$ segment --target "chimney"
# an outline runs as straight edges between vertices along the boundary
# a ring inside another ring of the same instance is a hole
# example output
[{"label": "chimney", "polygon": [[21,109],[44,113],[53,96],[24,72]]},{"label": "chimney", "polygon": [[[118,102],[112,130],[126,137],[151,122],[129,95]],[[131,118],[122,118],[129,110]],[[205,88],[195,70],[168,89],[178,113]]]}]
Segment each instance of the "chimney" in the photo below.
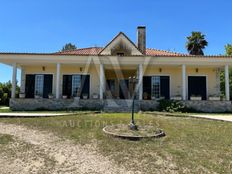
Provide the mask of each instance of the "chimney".
[{"label": "chimney", "polygon": [[146,27],[144,26],[138,26],[137,29],[137,46],[140,51],[144,54],[146,54]]}]

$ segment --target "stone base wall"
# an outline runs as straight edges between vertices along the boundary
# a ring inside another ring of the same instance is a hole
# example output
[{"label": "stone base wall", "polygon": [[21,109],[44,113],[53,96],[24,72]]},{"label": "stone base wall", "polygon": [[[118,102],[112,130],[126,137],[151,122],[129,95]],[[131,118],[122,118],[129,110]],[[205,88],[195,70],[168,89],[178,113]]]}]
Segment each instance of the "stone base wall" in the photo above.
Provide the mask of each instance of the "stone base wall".
[{"label": "stone base wall", "polygon": [[231,101],[181,101],[186,107],[192,109],[196,111],[210,113],[219,113],[232,112],[232,105]]},{"label": "stone base wall", "polygon": [[140,106],[140,110],[143,111],[153,111],[157,110],[159,106],[159,102],[154,100],[141,100],[140,102],[139,100]]},{"label": "stone base wall", "polygon": [[[64,99],[10,99],[10,108],[15,111],[21,111],[26,110],[24,111],[41,110],[54,110],[52,111],[61,110],[93,110],[111,112],[131,112],[132,100],[103,100],[95,99],[97,100],[92,99],[86,100]],[[230,101],[181,101],[181,103],[187,107],[196,111],[205,112],[215,112],[219,113],[228,112],[232,112],[232,105]],[[154,111],[158,109],[159,103],[158,101],[146,100],[137,101],[135,103],[135,112],[140,110],[145,111]]]},{"label": "stone base wall", "polygon": [[10,108],[15,111],[21,111],[25,110],[29,111],[38,110],[50,110],[54,111],[59,110],[102,110],[104,105],[104,101],[102,100],[84,100],[66,99],[11,99],[10,102]]},{"label": "stone base wall", "polygon": [[[104,106],[103,110],[106,112],[131,112],[132,104],[132,100],[121,100],[119,99],[115,100],[111,99],[108,99],[104,100]],[[139,108],[138,101],[135,101],[135,111],[139,112]]]}]

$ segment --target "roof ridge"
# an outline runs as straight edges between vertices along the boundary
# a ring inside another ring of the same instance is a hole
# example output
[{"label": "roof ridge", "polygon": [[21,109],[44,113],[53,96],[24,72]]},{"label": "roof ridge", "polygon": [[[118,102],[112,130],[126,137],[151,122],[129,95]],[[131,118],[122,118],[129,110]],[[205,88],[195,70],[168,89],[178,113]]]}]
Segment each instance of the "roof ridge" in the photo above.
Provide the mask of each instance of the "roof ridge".
[{"label": "roof ridge", "polygon": [[102,48],[104,47],[93,46],[89,46],[91,47],[78,48],[76,49],[84,49],[97,48]]},{"label": "roof ridge", "polygon": [[102,47],[95,47],[94,46],[90,47],[78,48],[74,50],[71,51],[80,50],[88,49],[99,48],[104,48]]},{"label": "roof ridge", "polygon": [[103,47],[92,46],[90,47],[77,48],[73,50],[67,50],[56,52],[57,53],[67,53],[75,51],[88,49],[99,48],[103,49]]}]

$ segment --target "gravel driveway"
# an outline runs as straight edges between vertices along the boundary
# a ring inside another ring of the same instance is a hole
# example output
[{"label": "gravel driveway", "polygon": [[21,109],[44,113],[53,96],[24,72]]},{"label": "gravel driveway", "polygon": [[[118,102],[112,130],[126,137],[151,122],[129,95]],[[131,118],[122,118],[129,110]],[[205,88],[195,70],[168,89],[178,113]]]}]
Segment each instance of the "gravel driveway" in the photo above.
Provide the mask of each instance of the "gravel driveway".
[{"label": "gravel driveway", "polygon": [[70,140],[60,138],[51,133],[27,128],[23,126],[10,124],[0,123],[0,134],[8,134],[14,136],[14,141],[7,145],[4,150],[0,149],[0,168],[1,174],[8,173],[16,174],[21,173],[23,174],[28,173],[75,173],[75,174],[79,173],[83,174],[96,173],[106,174],[123,173],[121,174],[134,173],[126,170],[123,166],[119,166],[115,164],[109,159],[103,156],[97,152],[96,148],[93,143],[83,146],[75,143]]}]

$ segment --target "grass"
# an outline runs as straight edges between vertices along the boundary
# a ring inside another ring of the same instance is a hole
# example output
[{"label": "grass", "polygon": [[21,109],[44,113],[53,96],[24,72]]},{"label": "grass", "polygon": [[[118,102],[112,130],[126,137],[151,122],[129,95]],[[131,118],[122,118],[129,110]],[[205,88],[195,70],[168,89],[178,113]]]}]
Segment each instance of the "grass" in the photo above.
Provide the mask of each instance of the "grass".
[{"label": "grass", "polygon": [[171,117],[147,114],[136,114],[136,122],[139,124],[152,124],[164,130],[167,135],[166,137],[158,139],[152,139],[137,141],[128,141],[110,137],[103,134],[102,129],[105,125],[118,124],[128,124],[130,120],[130,114],[106,114],[83,113],[75,116],[54,117],[42,118],[1,118],[0,121],[3,122],[21,124],[34,128],[51,131],[60,136],[72,139],[82,144],[93,143],[97,143],[97,146],[100,153],[111,158],[116,162],[125,166],[129,169],[138,170],[144,173],[170,173],[174,172],[179,173],[230,173],[232,169],[232,135],[232,124],[227,122],[213,121],[202,119],[197,119],[186,117]]},{"label": "grass", "polygon": [[5,145],[13,141],[13,139],[11,135],[4,134],[0,134],[0,146],[3,145]]},{"label": "grass", "polygon": [[66,110],[62,111],[63,110],[59,111],[48,111],[44,110],[30,111],[14,111],[9,108],[10,107],[4,106],[0,106],[0,113],[70,113],[70,112],[79,114],[80,113],[86,113],[83,111],[77,111],[79,112],[75,111],[70,111]]},{"label": "grass", "polygon": [[0,106],[0,113],[3,112],[11,112],[11,111],[8,106]]}]

